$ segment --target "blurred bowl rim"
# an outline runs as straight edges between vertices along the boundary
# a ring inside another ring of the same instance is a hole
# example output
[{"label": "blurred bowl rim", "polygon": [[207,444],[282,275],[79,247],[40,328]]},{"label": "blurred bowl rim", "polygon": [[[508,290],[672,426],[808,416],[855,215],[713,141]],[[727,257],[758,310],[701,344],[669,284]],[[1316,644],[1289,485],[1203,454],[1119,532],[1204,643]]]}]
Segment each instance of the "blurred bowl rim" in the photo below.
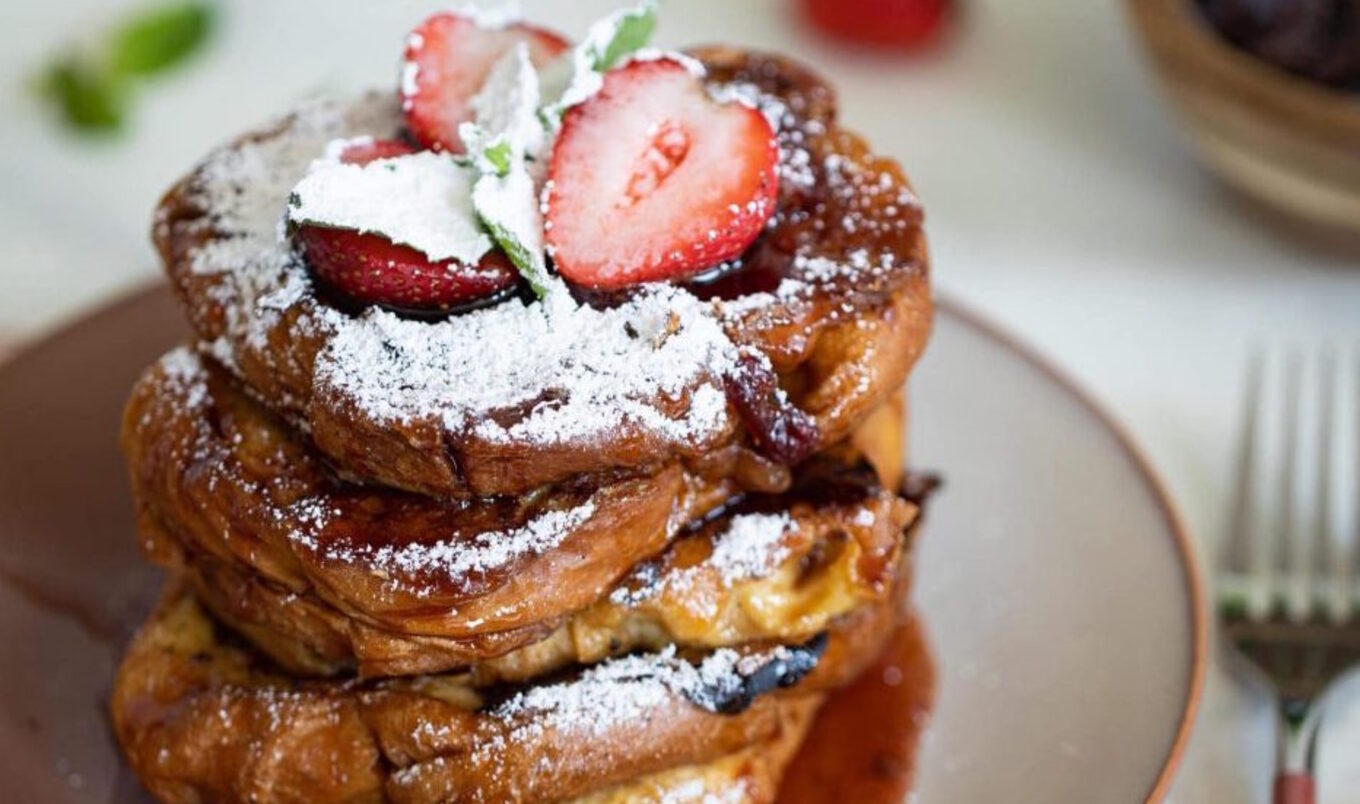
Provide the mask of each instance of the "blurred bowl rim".
[{"label": "blurred bowl rim", "polygon": [[1233,44],[1213,27],[1195,0],[1126,0],[1145,48],[1149,51],[1159,72],[1169,73],[1175,64],[1182,67],[1167,79],[1197,83],[1204,92],[1233,93],[1239,105],[1250,105],[1256,117],[1269,118],[1273,125],[1286,125],[1298,134],[1338,141],[1344,144],[1360,145],[1360,93],[1339,89],[1289,72]]}]

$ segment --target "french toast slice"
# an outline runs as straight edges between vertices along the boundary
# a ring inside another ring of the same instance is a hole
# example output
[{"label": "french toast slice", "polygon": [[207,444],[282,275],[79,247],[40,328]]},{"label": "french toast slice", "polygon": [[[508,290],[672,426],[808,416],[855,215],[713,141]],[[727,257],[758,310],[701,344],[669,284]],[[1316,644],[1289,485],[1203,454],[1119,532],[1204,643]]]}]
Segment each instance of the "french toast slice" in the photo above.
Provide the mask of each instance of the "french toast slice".
[{"label": "french toast slice", "polygon": [[[172,584],[161,604],[129,646],[113,688],[110,709],[115,732],[134,770],[152,794],[165,803],[210,800],[450,802],[462,801],[568,801],[598,793],[597,801],[639,801],[646,791],[697,775],[716,785],[754,762],[763,763],[766,790],[828,688],[849,682],[880,650],[894,606],[871,607],[801,647],[759,646],[688,656],[669,651],[628,656],[526,687],[478,690],[460,676],[423,676],[383,681],[303,680],[281,673],[265,658],[220,629],[182,585]],[[747,749],[774,753],[740,758]]]},{"label": "french toast slice", "polygon": [[[798,471],[795,488],[785,495],[738,495],[725,480],[710,484],[676,469],[656,477],[624,479],[598,490],[551,490],[529,500],[443,501],[340,481],[298,435],[198,356],[182,351],[169,355],[139,382],[127,409],[124,440],[146,553],[161,566],[183,570],[213,611],[297,673],[395,675],[480,666],[484,671],[526,678],[565,661],[593,661],[633,645],[685,644],[714,647],[757,639],[803,639],[855,605],[880,597],[914,510],[882,487],[881,473],[900,474],[901,421],[890,408],[866,424],[856,441]],[[738,541],[727,532],[763,519],[738,515],[742,507],[764,506],[764,541],[747,543],[746,562],[768,561],[766,577],[733,580],[709,559]],[[820,500],[816,484],[857,489],[840,500]],[[667,594],[641,596],[639,572],[651,578]],[[881,455],[879,474],[860,465],[860,451]],[[578,523],[560,514],[590,507]],[[356,535],[375,548],[357,551]],[[722,504],[722,516],[704,520]]]},{"label": "french toast slice", "polygon": [[773,222],[742,257],[683,287],[646,287],[622,298],[592,299],[564,314],[513,299],[487,309],[438,321],[403,319],[390,313],[352,309],[328,296],[278,234],[280,210],[307,165],[335,138],[399,135],[401,113],[387,97],[312,106],[218,150],[164,197],[152,234],[200,343],[276,411],[301,428],[338,467],[358,478],[433,495],[468,497],[520,494],[590,476],[657,472],[678,461],[711,470],[715,454],[730,467],[761,461],[786,465],[843,439],[899,388],[928,338],[933,311],[920,206],[899,167],[836,124],[834,94],[807,69],[782,58],[712,48],[698,53],[710,68],[709,90],[745,98],[766,113],[780,138],[780,192]]}]

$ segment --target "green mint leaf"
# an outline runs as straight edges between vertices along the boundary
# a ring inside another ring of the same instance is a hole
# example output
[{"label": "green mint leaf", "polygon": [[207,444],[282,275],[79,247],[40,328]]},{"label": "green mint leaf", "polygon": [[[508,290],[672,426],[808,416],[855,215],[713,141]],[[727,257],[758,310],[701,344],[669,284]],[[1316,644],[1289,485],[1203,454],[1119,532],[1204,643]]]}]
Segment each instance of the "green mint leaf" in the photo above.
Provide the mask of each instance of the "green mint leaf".
[{"label": "green mint leaf", "polygon": [[647,2],[634,9],[624,13],[619,20],[617,29],[603,51],[596,54],[594,69],[602,72],[612,68],[629,55],[646,46],[656,27],[657,21],[656,7],[653,3]]},{"label": "green mint leaf", "polygon": [[111,132],[121,128],[126,116],[128,101],[127,87],[117,74],[101,66],[76,56],[67,56],[51,64],[39,80],[38,89],[60,112],[65,122],[75,129],[84,132]]},{"label": "green mint leaf", "polygon": [[548,289],[539,270],[539,263],[529,249],[509,230],[495,222],[484,218],[483,221],[492,237],[507,255],[538,298],[542,299],[547,295]]},{"label": "green mint leaf", "polygon": [[511,170],[513,155],[510,143],[504,139],[500,139],[483,150],[483,157],[492,165],[497,176],[504,176]]},{"label": "green mint leaf", "polygon": [[552,281],[544,257],[542,239],[542,221],[538,218],[533,179],[521,167],[501,177],[486,173],[478,179],[474,187],[472,197],[473,207],[490,236],[506,254],[540,300],[548,295]]},{"label": "green mint leaf", "polygon": [[112,32],[109,45],[111,67],[119,72],[131,75],[149,75],[162,72],[178,64],[203,46],[212,31],[215,18],[214,6],[203,0],[185,0],[152,7],[133,15]]}]

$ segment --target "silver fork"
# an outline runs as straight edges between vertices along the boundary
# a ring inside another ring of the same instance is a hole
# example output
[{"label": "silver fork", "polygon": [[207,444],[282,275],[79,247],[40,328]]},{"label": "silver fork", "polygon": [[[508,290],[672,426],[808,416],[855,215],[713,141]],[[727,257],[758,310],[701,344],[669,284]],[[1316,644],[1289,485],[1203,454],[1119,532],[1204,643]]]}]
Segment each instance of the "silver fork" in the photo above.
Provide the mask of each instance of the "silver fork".
[{"label": "silver fork", "polygon": [[[1349,449],[1338,434],[1338,396],[1351,400],[1347,417],[1356,425],[1351,443],[1360,438],[1360,363],[1341,371],[1336,351],[1324,346],[1313,361],[1316,395],[1304,416],[1305,359],[1299,350],[1288,351],[1282,360],[1277,406],[1263,404],[1269,394],[1265,355],[1258,350],[1251,358],[1233,507],[1216,579],[1220,632],[1241,666],[1252,669],[1278,696],[1276,773],[1272,797],[1276,804],[1312,804],[1315,796],[1315,748],[1326,692],[1337,678],[1360,663],[1360,607],[1357,603],[1354,569],[1360,564],[1360,520],[1335,528],[1337,460],[1349,456],[1360,462],[1360,449]],[[1276,462],[1263,460],[1263,433],[1270,435],[1272,423],[1283,453]],[[1346,394],[1342,384],[1349,384],[1355,393]]]}]

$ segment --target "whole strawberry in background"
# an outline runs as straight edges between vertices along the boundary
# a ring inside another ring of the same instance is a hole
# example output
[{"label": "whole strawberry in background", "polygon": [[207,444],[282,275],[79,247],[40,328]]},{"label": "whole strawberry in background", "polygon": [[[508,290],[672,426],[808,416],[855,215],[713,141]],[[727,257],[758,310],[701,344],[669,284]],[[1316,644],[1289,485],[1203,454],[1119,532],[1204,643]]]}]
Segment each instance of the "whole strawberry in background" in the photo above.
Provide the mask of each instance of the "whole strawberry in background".
[{"label": "whole strawberry in background", "polygon": [[955,11],[955,0],[797,0],[806,19],[819,30],[845,41],[885,48],[918,49],[933,43]]}]

